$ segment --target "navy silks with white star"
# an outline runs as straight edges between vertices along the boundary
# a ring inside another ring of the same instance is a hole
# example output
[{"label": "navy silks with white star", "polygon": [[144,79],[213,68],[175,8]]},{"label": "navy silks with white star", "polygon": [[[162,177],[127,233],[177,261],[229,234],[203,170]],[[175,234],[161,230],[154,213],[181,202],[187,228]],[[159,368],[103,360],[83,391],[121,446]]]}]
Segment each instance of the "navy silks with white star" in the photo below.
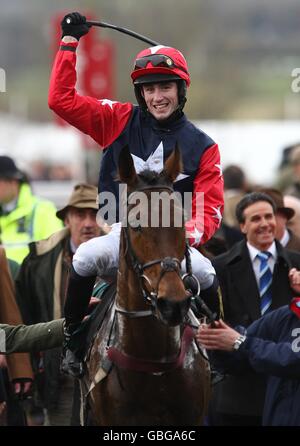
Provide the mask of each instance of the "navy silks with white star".
[{"label": "navy silks with white star", "polygon": [[182,173],[174,184],[174,190],[181,193],[188,192],[193,192],[193,181],[197,173],[202,155],[206,148],[214,144],[213,140],[203,132],[190,123],[184,115],[179,119],[172,123],[166,128],[158,126],[157,122],[150,116],[143,116],[138,107],[134,107],[131,118],[121,134],[105,151],[101,164],[99,182],[99,192],[108,191],[112,192],[119,200],[118,189],[119,182],[113,180],[117,175],[117,169],[120,150],[125,146],[128,145],[133,156],[135,167],[138,173],[142,170],[146,168],[160,172],[163,168],[163,164],[174,149],[177,142],[181,150],[181,154],[184,168]]}]

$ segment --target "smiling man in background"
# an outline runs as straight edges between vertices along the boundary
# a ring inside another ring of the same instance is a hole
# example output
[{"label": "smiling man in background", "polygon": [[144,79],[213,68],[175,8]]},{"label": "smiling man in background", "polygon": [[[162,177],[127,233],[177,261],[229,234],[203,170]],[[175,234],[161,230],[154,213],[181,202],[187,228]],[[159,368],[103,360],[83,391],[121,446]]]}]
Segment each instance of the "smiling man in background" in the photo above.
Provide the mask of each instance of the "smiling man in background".
[{"label": "smiling man in background", "polygon": [[[276,224],[275,215],[277,211],[276,205],[269,195],[258,192],[253,192],[245,196],[238,204],[236,210],[236,216],[245,239],[232,247],[230,251],[217,257],[213,261],[221,287],[224,309],[224,321],[233,326],[241,325],[247,327],[253,322],[272,310],[288,304],[296,294],[292,287],[300,281],[300,254],[285,249],[275,240]],[[250,371],[246,374],[240,376],[228,375],[226,379],[215,387],[214,397],[212,405],[215,425],[261,425],[263,406],[265,394],[265,382],[262,376]]]}]

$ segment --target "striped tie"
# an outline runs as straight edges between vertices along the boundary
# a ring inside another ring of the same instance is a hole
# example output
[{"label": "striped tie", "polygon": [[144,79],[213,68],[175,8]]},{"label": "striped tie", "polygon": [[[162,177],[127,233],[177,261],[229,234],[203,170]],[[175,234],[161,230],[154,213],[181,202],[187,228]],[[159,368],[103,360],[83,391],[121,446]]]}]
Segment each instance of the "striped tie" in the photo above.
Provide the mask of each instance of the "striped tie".
[{"label": "striped tie", "polygon": [[260,261],[259,284],[259,288],[261,300],[261,314],[263,315],[267,312],[271,305],[272,301],[271,285],[272,283],[272,273],[268,264],[268,260],[272,253],[266,252],[260,252],[257,256]]}]

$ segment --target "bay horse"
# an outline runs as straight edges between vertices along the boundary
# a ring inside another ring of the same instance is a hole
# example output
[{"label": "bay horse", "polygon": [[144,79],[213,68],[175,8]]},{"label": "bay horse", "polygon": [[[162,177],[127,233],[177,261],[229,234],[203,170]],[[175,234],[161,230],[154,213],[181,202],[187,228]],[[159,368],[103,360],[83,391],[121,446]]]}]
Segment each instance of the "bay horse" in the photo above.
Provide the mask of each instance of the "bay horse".
[{"label": "bay horse", "polygon": [[[210,396],[210,373],[209,364],[195,343],[193,330],[189,325],[187,316],[191,301],[191,295],[185,288],[180,270],[182,261],[188,254],[185,235],[184,221],[177,227],[174,220],[175,202],[170,199],[170,224],[165,228],[162,223],[162,209],[155,209],[159,216],[159,224],[152,228],[150,223],[151,205],[150,195],[154,192],[164,193],[171,197],[173,193],[173,183],[180,172],[181,166],[180,152],[177,146],[165,163],[164,169],[160,174],[150,171],[145,171],[137,174],[128,148],[122,149],[119,160],[119,180],[127,185],[127,208],[128,225],[122,225],[120,245],[120,256],[116,298],[100,330],[94,339],[85,364],[87,372],[81,383],[86,405],[89,407],[93,424],[100,426],[164,426],[201,426]],[[140,226],[130,214],[133,209],[132,200],[137,192],[143,192],[149,200],[141,205],[139,216],[145,216],[148,224]],[[99,365],[103,358],[112,365],[108,373],[103,375],[103,370]]]}]

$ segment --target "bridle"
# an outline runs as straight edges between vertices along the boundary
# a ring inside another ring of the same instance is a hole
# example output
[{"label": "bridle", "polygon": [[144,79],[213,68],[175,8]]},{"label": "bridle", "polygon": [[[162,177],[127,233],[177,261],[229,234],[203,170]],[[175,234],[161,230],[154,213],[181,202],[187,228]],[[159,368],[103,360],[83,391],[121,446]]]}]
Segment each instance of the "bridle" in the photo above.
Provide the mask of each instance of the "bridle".
[{"label": "bridle", "polygon": [[[166,257],[153,260],[145,263],[141,263],[136,254],[131,242],[128,226],[124,226],[125,252],[128,255],[132,268],[138,277],[141,293],[147,304],[151,306],[151,310],[137,311],[129,311],[116,307],[116,311],[120,313],[125,314],[130,317],[145,317],[155,314],[157,309],[158,293],[159,284],[166,272],[176,272],[184,284],[184,282],[187,277],[192,277],[193,281],[197,284],[197,295],[200,295],[200,285],[198,280],[192,272],[190,253],[188,244],[186,243],[185,249],[186,269],[187,271],[182,277],[180,273],[181,267],[181,261],[175,257]],[[145,272],[148,268],[154,265],[161,265],[161,271],[155,288]],[[132,193],[148,190],[158,189],[174,192],[173,187],[157,185],[155,186],[147,186],[140,188]],[[130,198],[130,193],[127,198],[127,205]],[[145,282],[148,286],[148,288],[145,287]]]},{"label": "bridle", "polygon": [[[132,268],[137,276],[141,293],[146,302],[150,306],[150,310],[129,310],[122,308],[115,304],[115,312],[130,318],[136,318],[157,316],[158,294],[159,284],[166,272],[175,272],[180,278],[184,285],[187,278],[193,281],[197,288],[197,296],[200,296],[200,285],[198,280],[192,272],[190,252],[188,244],[185,245],[186,272],[182,277],[180,273],[181,267],[181,261],[175,257],[166,257],[157,259],[144,263],[140,261],[132,245],[131,239],[128,227],[126,224],[123,228],[125,247],[125,256],[127,255]],[[171,358],[167,360],[144,360],[125,353],[117,347],[112,346],[107,348],[107,354],[109,359],[118,366],[129,370],[152,373],[162,373],[182,367],[187,353],[194,338],[193,328],[190,322],[185,321],[180,336],[180,347],[178,352]],[[154,265],[160,265],[161,268],[156,287],[155,288],[145,271]],[[174,192],[170,186],[156,186],[147,186],[134,191],[133,193],[138,191],[158,189]],[[200,354],[206,359],[201,350],[199,349]],[[129,200],[130,194],[127,198],[127,205]],[[144,287],[147,283],[148,288]],[[191,298],[193,293],[190,292]]]}]

